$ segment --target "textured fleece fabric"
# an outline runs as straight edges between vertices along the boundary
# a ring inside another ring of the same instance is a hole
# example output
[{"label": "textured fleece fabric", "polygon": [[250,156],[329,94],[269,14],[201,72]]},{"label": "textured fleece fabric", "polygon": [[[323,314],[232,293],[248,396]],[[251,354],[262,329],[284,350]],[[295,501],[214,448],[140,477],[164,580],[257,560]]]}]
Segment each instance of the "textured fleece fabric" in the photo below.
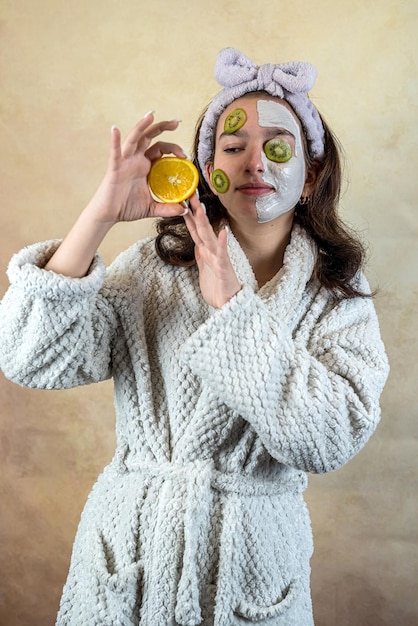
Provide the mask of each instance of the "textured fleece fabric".
[{"label": "textured fleece fabric", "polygon": [[[20,385],[49,389],[63,389],[114,377],[117,443],[115,457],[101,474],[86,503],[74,544],[72,560],[57,619],[58,626],[229,626],[256,623],[265,626],[309,626],[313,624],[309,584],[312,537],[309,517],[303,498],[307,472],[322,473],[341,467],[363,447],[379,422],[379,397],[389,370],[372,299],[353,299],[335,302],[326,290],[310,280],[314,258],[312,244],[300,227],[294,227],[282,270],[260,290],[245,254],[231,234],[227,245],[243,289],[218,311],[206,305],[200,294],[197,268],[170,267],[158,258],[151,238],[138,243],[120,255],[107,271],[97,256],[86,278],[71,279],[41,269],[59,242],[38,243],[17,253],[9,265],[10,286],[0,306],[0,364],[6,376]],[[356,287],[369,289],[363,274],[358,274]]]}]

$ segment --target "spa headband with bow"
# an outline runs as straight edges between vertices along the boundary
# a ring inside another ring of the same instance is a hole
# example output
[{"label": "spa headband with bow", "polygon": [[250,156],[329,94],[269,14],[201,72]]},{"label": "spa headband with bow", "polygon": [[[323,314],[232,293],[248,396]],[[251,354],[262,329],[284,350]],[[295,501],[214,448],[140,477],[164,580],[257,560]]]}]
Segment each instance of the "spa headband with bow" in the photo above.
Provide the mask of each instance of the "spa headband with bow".
[{"label": "spa headband with bow", "polygon": [[200,167],[206,177],[205,165],[212,157],[213,137],[218,119],[221,114],[230,103],[248,93],[258,91],[265,91],[271,95],[282,98],[290,104],[300,120],[306,135],[310,157],[320,159],[324,156],[324,129],[318,112],[306,93],[314,86],[316,78],[316,70],[311,64],[302,62],[292,62],[281,64],[267,64],[258,66],[247,57],[234,48],[229,47],[221,50],[218,55],[214,73],[216,81],[224,87],[213,99],[204,116],[199,135],[198,159]]}]

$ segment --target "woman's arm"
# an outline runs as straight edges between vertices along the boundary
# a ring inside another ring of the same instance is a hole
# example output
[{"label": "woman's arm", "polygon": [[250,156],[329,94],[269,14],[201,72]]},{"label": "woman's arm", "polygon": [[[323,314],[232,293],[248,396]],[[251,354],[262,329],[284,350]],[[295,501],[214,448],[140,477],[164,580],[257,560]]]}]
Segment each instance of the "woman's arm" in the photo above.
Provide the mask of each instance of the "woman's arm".
[{"label": "woman's arm", "polygon": [[117,318],[108,298],[103,298],[100,293],[105,277],[105,266],[97,255],[91,264],[89,274],[81,279],[69,277],[40,269],[58,246],[59,241],[34,244],[22,250],[12,257],[8,270],[8,274],[11,284],[0,304],[0,365],[6,377],[16,383],[24,386],[51,389],[67,388],[106,379],[111,375],[110,358],[112,341],[117,328]]},{"label": "woman's arm", "polygon": [[371,299],[344,300],[325,315],[310,331],[307,340],[304,327],[293,334],[278,302],[273,309],[248,287],[244,287],[235,297],[196,331],[185,344],[182,357],[193,371],[221,402],[250,423],[271,455],[283,464],[314,473],[330,471],[341,466],[359,451],[375,429],[380,417],[379,398],[388,374],[388,365],[379,330],[377,319]]},{"label": "woman's arm", "polygon": [[10,264],[8,273],[11,284],[0,305],[0,366],[8,378],[22,385],[45,388],[63,388],[103,380],[111,375],[111,352],[117,325],[117,315],[110,295],[118,292],[117,280],[110,289],[108,281],[104,290],[105,268],[95,251],[114,223],[140,219],[144,217],[177,215],[185,211],[183,206],[156,203],[150,196],[147,177],[152,161],[166,153],[173,153],[181,157],[185,156],[180,147],[175,144],[159,141],[152,143],[162,132],[176,130],[178,121],[167,121],[154,124],[151,112],[137,124],[122,145],[119,130],[112,128],[111,147],[108,168],[99,188],[63,242],[49,242],[33,245],[14,256]]}]

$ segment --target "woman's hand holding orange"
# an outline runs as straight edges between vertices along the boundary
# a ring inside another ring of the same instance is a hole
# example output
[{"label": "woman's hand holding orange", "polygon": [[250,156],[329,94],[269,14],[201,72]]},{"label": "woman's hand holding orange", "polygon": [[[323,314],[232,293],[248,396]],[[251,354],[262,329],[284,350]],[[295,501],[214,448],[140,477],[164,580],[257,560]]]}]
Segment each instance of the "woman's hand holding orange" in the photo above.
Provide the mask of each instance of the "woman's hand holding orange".
[{"label": "woman's hand holding orange", "polygon": [[112,223],[137,220],[148,217],[162,217],[178,215],[182,213],[184,209],[178,204],[165,204],[156,202],[150,194],[147,179],[153,161],[166,154],[173,154],[182,158],[186,156],[178,144],[160,141],[152,144],[153,140],[165,131],[174,131],[178,126],[179,122],[175,120],[169,121],[164,121],[153,124],[153,114],[149,113],[134,127],[125,140],[121,142],[120,130],[113,126],[111,137],[111,148],[107,171],[96,193],[89,204],[89,208],[95,215],[95,219],[101,222]]}]

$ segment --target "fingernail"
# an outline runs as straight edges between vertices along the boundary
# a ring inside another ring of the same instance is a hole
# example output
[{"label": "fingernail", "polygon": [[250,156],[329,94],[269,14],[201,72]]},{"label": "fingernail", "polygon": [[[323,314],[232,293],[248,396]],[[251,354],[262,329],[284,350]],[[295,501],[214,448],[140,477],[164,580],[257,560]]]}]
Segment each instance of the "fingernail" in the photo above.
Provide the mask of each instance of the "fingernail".
[{"label": "fingernail", "polygon": [[181,216],[185,216],[189,211],[190,210],[186,207],[184,211],[179,215]]},{"label": "fingernail", "polygon": [[183,121],[180,119],[175,119],[171,120],[173,122],[180,123]]},{"label": "fingernail", "polygon": [[113,132],[113,131],[117,129],[117,126],[116,125],[112,125],[111,130],[112,134]]},{"label": "fingernail", "polygon": [[148,111],[144,116],[144,119],[155,112],[154,108],[153,110]]},{"label": "fingernail", "polygon": [[205,214],[207,214],[207,210],[205,205],[202,201],[200,204],[200,205],[202,208]]}]

